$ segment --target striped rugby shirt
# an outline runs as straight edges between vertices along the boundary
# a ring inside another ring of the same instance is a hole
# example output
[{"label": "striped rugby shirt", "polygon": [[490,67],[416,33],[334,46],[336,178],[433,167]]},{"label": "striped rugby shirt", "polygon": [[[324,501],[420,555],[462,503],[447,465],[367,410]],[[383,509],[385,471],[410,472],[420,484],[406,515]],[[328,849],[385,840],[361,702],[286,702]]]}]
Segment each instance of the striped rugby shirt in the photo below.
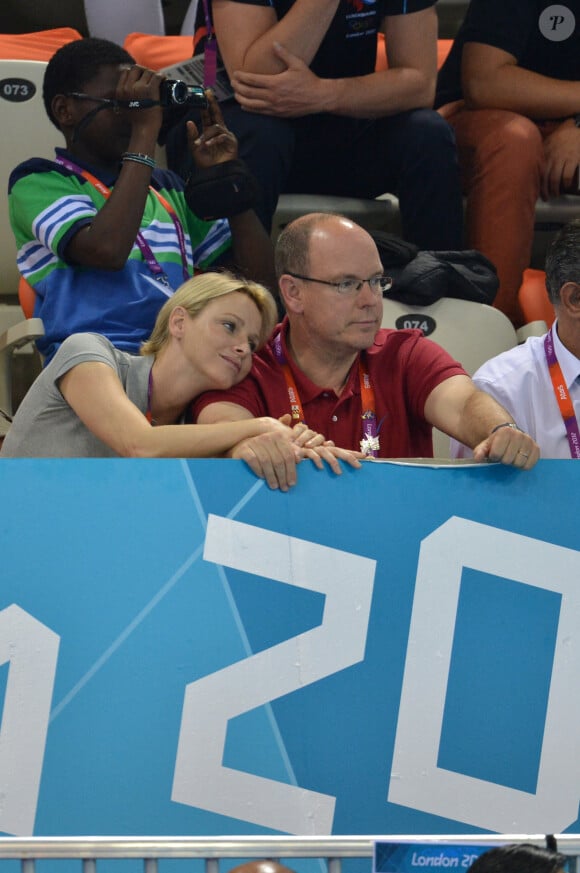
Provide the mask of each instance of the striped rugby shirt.
[{"label": "striped rugby shirt", "polygon": [[[167,275],[169,287],[154,277],[136,243],[133,247],[124,269],[117,271],[78,266],[66,261],[64,252],[72,236],[90,222],[106,200],[92,184],[63,166],[45,159],[33,158],[22,163],[12,172],[9,182],[9,203],[10,219],[18,250],[18,270],[36,291],[35,316],[43,319],[46,334],[38,343],[39,351],[49,360],[65,337],[78,332],[93,332],[106,336],[117,348],[137,354],[141,344],[150,334],[161,306],[183,282],[183,267],[177,232],[170,214],[151,190],[148,195],[140,231]],[[226,219],[208,223],[199,219],[186,207],[183,179],[170,171],[154,169],[151,183],[173,207],[182,224],[185,236],[188,271],[209,269],[231,246],[230,228]],[[115,180],[93,172],[106,185],[112,188]],[[58,148],[57,153],[81,166],[80,161]]]}]

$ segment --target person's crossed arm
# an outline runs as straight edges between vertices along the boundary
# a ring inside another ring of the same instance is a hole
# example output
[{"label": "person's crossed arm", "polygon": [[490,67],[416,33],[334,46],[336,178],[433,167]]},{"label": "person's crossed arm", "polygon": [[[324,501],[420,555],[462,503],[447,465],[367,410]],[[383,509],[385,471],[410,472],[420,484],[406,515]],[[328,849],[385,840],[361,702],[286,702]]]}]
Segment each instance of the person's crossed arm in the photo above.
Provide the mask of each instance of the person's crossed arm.
[{"label": "person's crossed arm", "polygon": [[362,118],[380,117],[422,107],[431,107],[434,99],[436,76],[437,17],[434,7],[403,15],[388,16],[383,23],[388,49],[389,69],[367,75],[328,79],[318,77],[309,68],[338,6],[337,0],[297,0],[279,22],[272,8],[237,3],[230,0],[214,0],[214,23],[222,55],[238,101],[242,107],[252,112],[290,118],[323,112]]}]

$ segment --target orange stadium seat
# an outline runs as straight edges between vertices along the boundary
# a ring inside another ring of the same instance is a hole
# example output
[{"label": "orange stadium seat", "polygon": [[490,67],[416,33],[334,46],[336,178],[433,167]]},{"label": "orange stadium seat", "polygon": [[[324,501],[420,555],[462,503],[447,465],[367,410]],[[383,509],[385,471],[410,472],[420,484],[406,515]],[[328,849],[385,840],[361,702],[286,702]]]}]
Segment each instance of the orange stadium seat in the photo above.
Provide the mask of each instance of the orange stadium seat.
[{"label": "orange stadium seat", "polygon": [[24,315],[28,319],[33,318],[36,299],[36,295],[34,290],[30,284],[22,277],[20,277],[18,287],[18,295],[19,303]]},{"label": "orange stadium seat", "polygon": [[136,32],[127,35],[124,41],[123,46],[132,56],[138,64],[156,70],[160,70],[177,64],[192,57],[193,51],[192,35],[162,36]]},{"label": "orange stadium seat", "polygon": [[519,301],[527,323],[535,321],[544,321],[549,328],[552,324],[555,318],[554,308],[548,296],[545,284],[545,271],[536,269],[526,269],[524,273],[523,282],[519,292]]},{"label": "orange stadium seat", "polygon": [[59,47],[67,43],[82,38],[82,34],[72,28],[64,27],[28,33],[14,34],[0,34],[0,58],[12,60],[29,60],[48,61]]}]

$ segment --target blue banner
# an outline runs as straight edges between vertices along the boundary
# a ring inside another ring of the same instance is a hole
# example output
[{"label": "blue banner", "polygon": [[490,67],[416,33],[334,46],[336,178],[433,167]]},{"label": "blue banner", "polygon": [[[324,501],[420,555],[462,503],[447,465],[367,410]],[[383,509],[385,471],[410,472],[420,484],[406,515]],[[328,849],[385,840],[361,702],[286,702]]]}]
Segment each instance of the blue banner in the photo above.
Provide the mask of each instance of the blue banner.
[{"label": "blue banner", "polygon": [[458,842],[441,842],[433,843],[376,841],[374,845],[373,862],[373,873],[417,873],[426,869],[464,871],[468,870],[473,862],[483,853],[491,848],[489,844],[483,845],[462,844]]},{"label": "blue banner", "polygon": [[239,461],[6,461],[0,464],[1,519],[0,648],[0,831],[6,834],[364,834],[551,833],[579,831],[578,676],[580,672],[580,561],[578,523],[580,464],[543,460],[529,474],[498,466],[428,468],[370,463],[339,476],[301,464],[298,485],[288,493],[272,492]]}]

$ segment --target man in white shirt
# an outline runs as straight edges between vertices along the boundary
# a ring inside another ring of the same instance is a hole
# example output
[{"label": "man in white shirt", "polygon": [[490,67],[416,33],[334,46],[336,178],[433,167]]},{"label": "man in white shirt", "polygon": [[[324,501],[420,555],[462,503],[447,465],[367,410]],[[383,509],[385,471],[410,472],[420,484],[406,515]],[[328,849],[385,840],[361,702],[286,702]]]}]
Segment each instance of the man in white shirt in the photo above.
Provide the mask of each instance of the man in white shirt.
[{"label": "man in white shirt", "polygon": [[[543,458],[580,459],[580,219],[575,219],[563,228],[552,241],[546,260],[546,287],[556,312],[556,320],[550,331],[542,337],[531,337],[526,343],[501,354],[482,365],[472,378],[476,386],[491,395],[506,408],[520,428],[530,434],[539,445]],[[472,453],[463,445],[452,442],[452,454],[456,457],[467,457]]]}]

